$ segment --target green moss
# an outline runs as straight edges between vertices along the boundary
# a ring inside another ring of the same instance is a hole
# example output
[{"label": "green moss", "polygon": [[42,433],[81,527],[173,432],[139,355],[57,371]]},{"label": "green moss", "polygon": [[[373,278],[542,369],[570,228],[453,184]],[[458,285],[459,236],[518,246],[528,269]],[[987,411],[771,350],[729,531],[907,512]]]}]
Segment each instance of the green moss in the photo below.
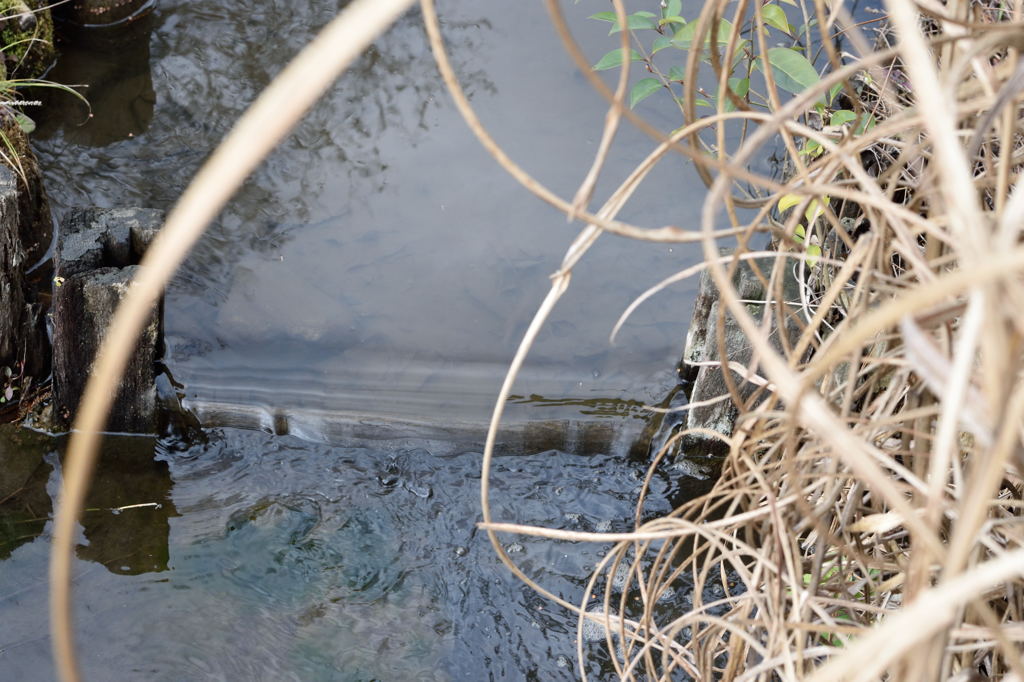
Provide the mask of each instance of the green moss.
[{"label": "green moss", "polygon": [[[3,48],[4,61],[9,78],[39,78],[50,68],[55,58],[55,50],[53,40],[53,22],[49,9],[38,9],[45,5],[37,0],[0,0],[0,44]],[[30,12],[34,17],[34,21],[26,18]]]},{"label": "green moss", "polygon": [[14,170],[26,185],[29,181],[28,177],[34,170],[35,160],[29,145],[28,135],[23,131],[17,119],[14,111],[7,107],[3,107],[0,111],[0,163]]}]

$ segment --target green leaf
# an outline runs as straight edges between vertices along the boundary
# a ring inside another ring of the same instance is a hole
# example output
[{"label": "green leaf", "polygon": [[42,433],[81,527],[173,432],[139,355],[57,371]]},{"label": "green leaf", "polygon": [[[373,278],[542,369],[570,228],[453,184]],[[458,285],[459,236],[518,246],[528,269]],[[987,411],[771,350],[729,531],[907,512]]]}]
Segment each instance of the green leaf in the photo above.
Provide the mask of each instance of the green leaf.
[{"label": "green leaf", "polygon": [[[637,30],[656,29],[658,26],[655,15],[649,12],[637,12],[627,16],[627,27],[631,30]],[[621,31],[616,17],[613,26],[609,32],[609,36]]]},{"label": "green leaf", "polygon": [[667,4],[663,11],[663,17],[671,17],[680,15],[682,8],[682,0],[668,0]]},{"label": "green leaf", "polygon": [[853,135],[860,135],[876,126],[877,122],[873,115],[869,115],[863,118],[855,130]]},{"label": "green leaf", "polygon": [[651,48],[651,55],[655,54],[661,50],[671,46],[671,39],[669,36],[659,35],[653,42]]},{"label": "green leaf", "polygon": [[792,35],[787,17],[783,9],[777,5],[769,4],[762,7],[762,16],[764,23],[777,29],[784,33]]},{"label": "green leaf", "polygon": [[812,199],[810,203],[805,211],[804,216],[808,225],[811,225],[824,211],[822,204],[827,205],[830,203],[830,197],[826,195],[819,200],[818,198]]},{"label": "green leaf", "polygon": [[[749,91],[749,87],[750,83],[749,78],[728,78],[728,88],[741,100],[746,96]],[[727,95],[723,98],[720,96],[723,100],[724,111],[728,112],[735,111],[736,108],[731,99]]]},{"label": "green leaf", "polygon": [[777,201],[777,210],[781,213],[799,204],[804,200],[803,196],[795,194],[785,194]]},{"label": "green leaf", "polygon": [[814,267],[821,256],[821,247],[815,244],[809,244],[806,249],[806,262],[809,267]]},{"label": "green leaf", "polygon": [[[655,20],[656,15],[652,13],[641,11],[627,16],[627,25],[630,30],[653,29],[657,27]],[[588,17],[596,20],[608,22],[613,25],[609,32],[609,36],[621,31],[617,14],[611,11],[597,13]]]},{"label": "green leaf", "polygon": [[854,111],[844,109],[833,112],[830,118],[830,126],[841,126],[857,119],[857,115]]},{"label": "green leaf", "polygon": [[744,59],[746,46],[750,43],[744,39],[739,39],[736,44],[735,51],[732,62],[732,68],[735,68],[738,63]]},{"label": "green leaf", "polygon": [[689,49],[696,31],[696,27],[697,22],[692,22],[684,25],[676,31],[671,41],[674,46],[683,49]]},{"label": "green leaf", "polygon": [[805,156],[810,159],[814,159],[822,153],[823,149],[817,141],[811,139],[807,139],[800,151],[800,154]]},{"label": "green leaf", "polygon": [[[689,49],[694,41],[698,22],[692,22],[687,24],[678,30],[673,37],[672,41],[673,45],[682,49]],[[723,47],[727,44],[728,40],[733,28],[732,23],[725,19],[721,19],[717,31],[717,43]],[[703,38],[703,43],[705,47],[710,46],[711,40],[710,30]]]},{"label": "green leaf", "polygon": [[[793,49],[781,47],[768,48],[767,54],[768,62],[773,70],[773,75],[777,86],[793,94],[797,94],[817,83],[820,79],[812,64],[802,55]],[[762,63],[759,68],[764,68]]]},{"label": "green leaf", "polygon": [[655,92],[662,88],[663,84],[656,78],[645,78],[636,82],[631,90],[630,97],[630,108],[633,108],[637,104],[648,97]]},{"label": "green leaf", "polygon": [[[623,61],[623,56],[621,48],[618,48],[606,53],[592,68],[596,71],[608,70],[622,65]],[[639,53],[635,50],[630,50],[632,62],[644,60]]]},{"label": "green leaf", "polygon": [[808,30],[816,26],[818,22],[816,18],[811,20],[805,24],[801,25],[797,30],[797,34],[804,34]]},{"label": "green leaf", "polygon": [[684,78],[685,72],[683,68],[678,66],[672,66],[669,70],[668,76],[667,76],[670,81],[677,82],[682,82]]},{"label": "green leaf", "polygon": [[659,26],[663,26],[667,24],[673,24],[686,25],[687,21],[683,17],[676,15],[671,15],[673,16],[668,16],[660,20],[658,23]]},{"label": "green leaf", "polygon": [[[684,50],[689,50],[695,41],[697,22],[691,22],[677,30],[670,43],[675,47]],[[718,27],[715,46],[723,55],[733,31],[733,24],[726,19],[722,19]],[[741,38],[737,38],[732,63],[732,69],[745,58],[745,48],[750,42]],[[701,59],[705,62],[710,62],[709,52],[711,44],[710,30],[704,38]]]},{"label": "green leaf", "polygon": [[35,122],[28,116],[20,112],[15,112],[15,118],[19,126],[24,133],[29,134],[33,132],[36,128]]},{"label": "green leaf", "polygon": [[842,91],[843,87],[843,83],[841,82],[836,84],[831,88],[828,93],[828,103],[831,105],[837,95]]},{"label": "green leaf", "polygon": [[696,106],[701,106],[711,108],[713,108],[712,104],[706,100],[701,98],[695,98],[694,102]]}]

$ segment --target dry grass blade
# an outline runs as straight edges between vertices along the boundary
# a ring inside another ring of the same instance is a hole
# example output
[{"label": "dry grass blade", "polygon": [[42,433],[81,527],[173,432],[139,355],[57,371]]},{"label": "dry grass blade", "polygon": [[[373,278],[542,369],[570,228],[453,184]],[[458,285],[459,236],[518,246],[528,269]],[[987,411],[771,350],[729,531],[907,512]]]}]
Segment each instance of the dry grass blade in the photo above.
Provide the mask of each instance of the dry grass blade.
[{"label": "dry grass blade", "polygon": [[868,681],[877,679],[895,659],[938,631],[947,628],[954,621],[958,609],[1003,582],[1024,578],[1024,549],[1019,549],[976,567],[969,573],[921,594],[914,603],[888,618],[885,623],[844,651],[842,656],[819,670],[810,678],[810,682],[830,682],[842,680]]}]

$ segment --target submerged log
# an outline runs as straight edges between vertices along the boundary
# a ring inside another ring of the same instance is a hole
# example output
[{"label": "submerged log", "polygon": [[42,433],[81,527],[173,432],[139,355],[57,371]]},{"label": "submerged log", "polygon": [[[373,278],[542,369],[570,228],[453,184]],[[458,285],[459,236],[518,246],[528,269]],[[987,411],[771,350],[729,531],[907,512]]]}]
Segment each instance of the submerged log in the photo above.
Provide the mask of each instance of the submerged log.
[{"label": "submerged log", "polygon": [[[94,360],[117,307],[125,295],[138,269],[137,264],[163,219],[162,211],[143,209],[85,209],[74,211],[60,228],[55,265],[57,274],[54,301],[54,421],[57,429],[66,429],[71,425]],[[161,304],[152,310],[129,362],[109,417],[107,428],[112,432],[153,433],[157,426],[156,412],[155,365],[162,352]]]}]

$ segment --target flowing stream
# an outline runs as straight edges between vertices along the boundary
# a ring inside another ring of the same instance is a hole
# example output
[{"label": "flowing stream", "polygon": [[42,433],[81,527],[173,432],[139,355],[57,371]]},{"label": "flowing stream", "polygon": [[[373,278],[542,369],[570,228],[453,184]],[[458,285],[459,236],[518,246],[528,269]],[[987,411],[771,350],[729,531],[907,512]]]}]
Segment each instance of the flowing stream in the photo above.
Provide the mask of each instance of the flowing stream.
[{"label": "flowing stream", "polygon": [[[204,426],[201,439],[109,438],[84,521],[75,565],[76,627],[88,680],[347,680],[578,679],[574,617],[535,595],[502,567],[477,523],[482,435],[509,360],[579,227],[524,191],[485,154],[466,128],[440,83],[417,11],[411,11],[364,56],[245,184],[189,258],[166,295],[167,366],[185,403]],[[638,311],[612,346],[607,337],[620,312],[649,285],[697,260],[697,248],[643,244],[605,235],[580,265],[517,383],[493,477],[494,518],[583,530],[629,529],[646,463],[650,405],[671,394],[696,282],[684,282]],[[94,117],[70,100],[47,97],[35,138],[57,220],[73,205],[170,207],[208,154],[262,88],[339,8],[329,3],[162,0],[152,17],[151,33],[110,51],[67,47],[49,79],[89,85]],[[572,196],[596,152],[606,108],[565,54],[539,3],[449,1],[439,7],[454,64],[483,121],[516,160],[562,196]],[[46,606],[48,538],[64,440],[2,430],[0,489],[0,679],[52,680]],[[682,158],[668,158],[641,187],[621,216],[642,225],[695,225],[705,188]],[[527,574],[574,602],[606,547],[509,537],[505,545]],[[595,197],[604,198],[652,148],[649,140],[625,123]],[[587,0],[564,9],[592,61],[616,45],[604,25],[585,18],[607,7]],[[652,98],[638,109],[663,130],[678,126],[672,110]],[[667,511],[674,499],[670,476],[659,476],[647,512]],[[600,677],[610,671],[597,645],[588,645],[590,672]]]}]

